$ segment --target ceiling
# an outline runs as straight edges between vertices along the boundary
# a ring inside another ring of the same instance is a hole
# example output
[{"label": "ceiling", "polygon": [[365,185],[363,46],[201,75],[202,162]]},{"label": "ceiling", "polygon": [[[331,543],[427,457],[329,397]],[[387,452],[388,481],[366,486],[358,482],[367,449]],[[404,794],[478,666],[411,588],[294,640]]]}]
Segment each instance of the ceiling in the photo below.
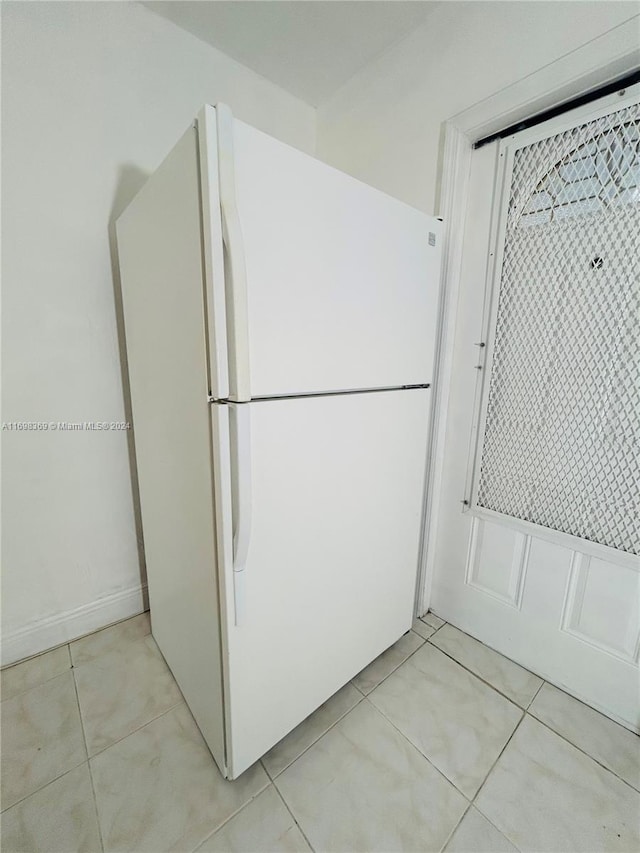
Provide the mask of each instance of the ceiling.
[{"label": "ceiling", "polygon": [[319,106],[358,71],[422,23],[438,3],[433,0],[261,0],[196,0],[156,0],[143,5],[235,59],[312,106]]}]

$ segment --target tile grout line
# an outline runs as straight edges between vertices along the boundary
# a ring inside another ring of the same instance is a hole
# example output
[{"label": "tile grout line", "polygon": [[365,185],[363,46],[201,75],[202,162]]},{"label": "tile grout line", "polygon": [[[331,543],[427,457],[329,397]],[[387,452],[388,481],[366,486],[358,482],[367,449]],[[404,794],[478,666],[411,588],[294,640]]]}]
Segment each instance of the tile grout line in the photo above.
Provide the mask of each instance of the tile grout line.
[{"label": "tile grout line", "polygon": [[[110,655],[118,654],[118,649],[109,649],[101,651],[92,658],[88,660],[81,660],[76,663],[73,659],[73,654],[71,650],[71,645],[78,641],[69,644],[70,648],[71,667],[77,669],[94,665]],[[163,661],[168,669],[168,666],[151,632],[130,638],[122,638],[121,642],[125,643],[127,648],[137,645],[148,640],[148,638],[152,638],[154,642],[154,647],[161,656]]]},{"label": "tile grout line", "polygon": [[422,618],[418,617],[414,617],[414,622],[420,622],[425,628],[430,629],[431,632],[428,637],[425,637],[413,628],[413,622],[410,630],[411,630],[423,639],[427,641],[436,633],[441,629],[439,628],[435,628],[430,624],[425,622]]},{"label": "tile grout line", "polygon": [[550,725],[527,710],[524,714],[542,725],[549,731],[571,746],[618,779],[636,793],[640,793],[640,789],[635,788],[632,784],[628,782],[615,771],[587,752],[582,748],[557,731]]},{"label": "tile grout line", "polygon": [[640,738],[640,735],[630,730],[593,708],[589,705],[545,680],[539,689],[526,710],[527,714],[570,745],[577,749],[589,758],[611,773],[627,785],[634,791],[640,793],[640,788],[637,788],[620,776],[616,771],[609,767],[564,735],[553,728],[553,726],[537,716],[531,709],[532,704],[544,685],[546,684],[584,706],[585,708],[598,714],[609,723],[614,726],[619,726],[623,731]]},{"label": "tile grout line", "polygon": [[421,621],[427,628],[431,629],[431,633],[432,632],[428,638],[424,638],[427,640],[429,639],[441,630],[444,626],[444,624],[436,628],[420,619],[419,621]]},{"label": "tile grout line", "polygon": [[310,842],[310,841],[297,819],[292,810],[286,801],[283,794],[277,786],[274,779],[273,786],[277,794],[280,798],[288,812],[291,816],[295,824],[298,828],[303,837],[308,845],[311,851],[315,853],[315,849]]},{"label": "tile grout line", "polygon": [[[448,624],[456,630],[463,634],[470,639],[478,643],[490,652],[499,656],[521,669],[530,674],[536,678],[540,679],[541,683],[535,692],[532,698],[529,702],[526,707],[520,705],[489,682],[452,656],[452,655],[437,646],[435,647],[437,648],[457,663],[483,681],[518,707],[528,713],[532,704],[544,686],[546,684],[578,702],[601,716],[613,724],[621,727],[622,729],[640,737],[640,732],[634,731],[621,724],[616,720],[594,707],[587,702],[574,696],[563,688],[549,681],[545,678],[537,673],[530,670],[522,664],[500,652],[478,639],[474,637],[452,623],[445,622],[438,630]],[[582,750],[589,757],[596,761],[598,761],[594,757]],[[572,742],[560,735],[558,735],[570,743],[575,746]],[[429,643],[437,631],[426,641]],[[559,733],[552,729],[557,735]]]},{"label": "tile grout line", "polygon": [[[415,649],[405,658],[401,661],[388,673],[384,676],[382,680],[375,685],[368,693],[365,693],[359,688],[354,684],[359,691],[364,696],[362,697],[366,698],[385,681],[405,663],[419,651],[423,648],[428,641],[410,629],[411,632],[415,634],[422,641],[420,645]],[[379,657],[383,654],[390,649],[394,647],[392,646],[384,652],[383,651]],[[377,658],[370,663],[374,663]],[[395,641],[398,642],[400,641]],[[349,682],[352,683],[354,682]]]},{"label": "tile grout line", "polygon": [[527,715],[527,711],[523,711],[522,715],[516,726],[497,757],[489,769],[482,783],[479,787],[471,801],[470,805],[476,808],[479,813],[519,851],[520,849],[510,837],[492,822],[486,814],[476,805],[476,801],[482,790],[486,784],[491,774]]},{"label": "tile grout line", "polygon": [[[211,832],[204,838],[199,840],[196,847],[191,849],[188,853],[196,853],[200,848],[204,844],[211,839],[231,821],[241,813],[274,783],[270,782],[253,795],[244,803],[234,811]],[[233,784],[234,780],[229,780],[222,776],[224,783]],[[222,775],[214,759],[214,764],[216,772],[221,776]],[[254,763],[261,763],[260,759]]]},{"label": "tile grout line", "polygon": [[29,662],[37,659],[66,646],[69,646],[71,641],[65,641],[29,656],[20,659],[0,667],[0,673],[4,673],[15,667],[21,666]]},{"label": "tile grout line", "polygon": [[[438,646],[432,643],[432,646],[473,676],[490,688],[499,695],[504,698],[525,713],[527,709],[521,705],[515,700],[509,696],[476,672],[472,670],[449,653]],[[542,683],[537,689],[534,698],[542,687]],[[536,678],[540,678],[533,673]],[[530,705],[533,700],[533,698],[529,704]],[[430,642],[430,639],[426,642]]]},{"label": "tile grout line", "polygon": [[352,711],[361,704],[362,700],[366,698],[362,693],[356,703],[337,719],[298,755],[281,770],[272,776],[263,761],[264,756],[259,760],[271,781],[275,783],[276,778],[280,776],[313,747],[320,740],[339,723]]},{"label": "tile grout line", "polygon": [[516,732],[527,715],[527,711],[523,711],[522,715],[512,733],[487,773],[484,780],[478,789],[471,802],[470,806],[475,808],[482,817],[486,820],[504,837],[512,844],[515,849],[519,851],[521,850],[510,837],[497,826],[493,822],[475,803],[481,791],[484,787],[494,769],[510,743]]},{"label": "tile grout line", "polygon": [[[577,746],[532,714],[528,709],[546,682],[543,678],[534,695],[526,709],[522,707],[496,689],[495,687],[487,682],[480,676],[470,670],[450,655],[445,652],[442,652],[451,660],[487,686],[499,695],[508,701],[521,712],[520,718],[514,729],[504,745],[502,749],[489,769],[482,783],[469,803],[469,807],[474,806],[477,798],[484,787],[490,775],[525,718],[528,716],[538,721],[550,731],[575,748],[604,769],[609,772],[634,791],[634,792],[639,793],[635,788],[619,776],[612,770],[604,765],[592,756]],[[369,698],[372,693],[394,672],[422,648],[424,643],[419,647],[397,667],[390,673],[364,697],[372,707],[376,709],[405,740],[422,755],[447,782],[452,785],[467,799],[466,795],[449,779],[404,735],[386,715],[371,702]],[[493,824],[485,814],[478,808],[479,813],[499,832],[508,839],[511,844],[518,849],[514,842],[501,830]],[[469,809],[468,807],[453,831],[459,826]],[[449,842],[454,832],[452,832],[445,843]],[[438,651],[442,651],[439,647],[432,644]],[[534,677],[541,678],[533,673]],[[490,650],[499,655],[495,650]],[[426,640],[427,644],[431,638]],[[587,705],[586,707],[591,707]]]},{"label": "tile grout line", "polygon": [[[72,771],[82,766],[83,764],[88,762],[88,758],[87,758],[74,765],[31,791],[10,805],[0,809],[0,814],[3,814],[15,806],[23,802],[33,795],[41,791],[53,782],[57,781]],[[77,693],[75,690],[75,681],[71,669],[69,669],[31,688],[40,687],[49,682],[71,673],[74,684],[74,690],[76,697],[76,702],[78,705]],[[82,725],[82,718],[78,707],[81,725],[81,729],[86,753],[86,742],[84,739],[84,731]],[[17,698],[18,695],[25,695],[29,690],[19,694],[13,698]]]},{"label": "tile grout line", "polygon": [[86,762],[89,775],[97,827],[101,850],[104,851],[104,844],[95,788],[92,771],[89,759],[88,747],[83,716],[80,704],[79,697],[78,688],[75,675],[75,670],[72,659],[70,645],[69,647],[69,654],[71,665],[71,669],[78,712],[80,720],[85,750],[87,757]]},{"label": "tile grout line", "polygon": [[470,802],[474,804],[485,785],[495,767],[507,748],[526,716],[526,711],[520,708],[521,716],[517,724],[493,763],[486,774],[484,779]]},{"label": "tile grout line", "polygon": [[537,690],[525,709],[527,713],[532,704],[544,686],[547,682],[543,679],[541,679],[541,683]]},{"label": "tile grout line", "polygon": [[437,627],[430,624],[424,617],[428,615],[432,611],[427,611],[427,613],[420,616],[415,617],[430,627],[434,628],[434,631],[437,631],[445,625],[449,623],[439,617],[435,614],[432,615],[443,623]]},{"label": "tile grout line", "polygon": [[269,771],[266,766],[263,760],[264,756],[263,756],[255,763],[259,763],[262,767],[270,781],[270,782],[274,782],[274,778]]},{"label": "tile grout line", "polygon": [[[550,731],[555,734],[567,743],[575,748],[587,757],[589,758],[604,769],[609,772],[634,791],[634,792],[639,793],[639,791],[635,787],[618,775],[615,771],[603,764],[597,759],[565,737],[543,721],[538,719],[534,714],[529,711],[530,708],[538,694],[542,689],[545,684],[550,683],[528,670],[500,653],[495,651],[485,644],[480,641],[476,641],[495,654],[500,655],[510,662],[537,678],[541,679],[541,683],[536,690],[532,698],[525,709],[524,708],[493,685],[487,681],[481,676],[471,670],[459,661],[433,643],[431,645],[436,649],[442,653],[456,664],[483,683],[488,687],[521,711],[521,717],[512,733],[498,756],[488,772],[482,784],[470,802],[473,804],[480,791],[486,782],[489,775],[515,733],[524,719],[527,715],[538,721]],[[441,628],[450,623],[444,622],[436,631],[417,648],[403,661],[389,673],[368,693],[363,695],[365,699],[369,699],[370,695],[395,672],[414,655],[423,648],[426,643],[430,643],[432,638]],[[382,715],[388,722],[407,740],[406,736],[399,730],[395,726],[383,713]],[[381,713],[382,713],[372,702],[369,703]],[[588,708],[595,710],[585,703],[582,703]],[[453,784],[447,777],[442,774],[446,780]],[[605,719],[609,720],[606,715],[602,715]],[[616,724],[615,721],[611,720],[612,724]],[[453,785],[458,790],[457,786]],[[559,690],[561,688],[555,688]],[[560,691],[564,693],[566,691]],[[565,694],[569,696],[571,694]],[[435,769],[438,770],[437,766]]]},{"label": "tile grout line", "polygon": [[446,625],[449,625],[457,631],[463,634],[468,638],[482,646],[489,651],[503,658],[511,663],[543,681],[547,680],[537,673],[532,671],[522,664],[503,653],[495,649],[486,643],[480,640],[452,623],[445,622],[440,628],[442,628]]},{"label": "tile grout line", "polygon": [[368,697],[365,697],[372,709],[378,713],[409,745],[415,751],[443,778],[447,784],[451,785],[470,805],[472,802],[468,796],[463,793],[454,782],[447,777],[407,736],[384,714],[384,712],[371,702]]},{"label": "tile grout line", "polygon": [[[469,801],[469,805],[449,835],[442,847],[440,853],[442,853],[445,849],[469,812],[475,807],[478,813],[519,851],[519,848],[482,812],[474,805],[475,801],[490,775],[527,713],[527,709],[523,708],[516,702],[494,686],[436,645],[432,643],[435,648],[442,652],[454,662],[485,684],[501,696],[510,702],[522,712],[521,717],[507,741],[494,762],[489,769],[482,783],[473,798]],[[545,681],[541,679],[541,683],[535,692],[527,707],[528,708],[544,685]],[[428,642],[446,625],[451,623],[444,622],[427,640]],[[530,671],[503,655],[504,658],[529,673]],[[475,640],[489,650],[499,655],[501,654],[480,641]],[[541,678],[534,673],[530,673],[536,677]],[[474,639],[471,635],[465,635]],[[457,786],[453,785],[458,790]]]},{"label": "tile grout line", "polygon": [[451,840],[453,836],[472,807],[472,803],[468,802],[467,806],[464,811],[462,815],[458,821],[454,826],[447,837],[444,842],[439,849],[439,853],[443,853],[446,847]]},{"label": "tile grout line", "polygon": [[[368,703],[408,742],[411,747],[417,751],[424,760],[450,785],[467,801],[467,806],[460,818],[456,823],[440,849],[440,853],[442,853],[467,814],[474,805],[476,799],[481,790],[505,749],[526,715],[526,712],[521,709],[522,713],[521,717],[496,759],[489,769],[483,781],[475,795],[470,799],[461,791],[455,783],[451,780],[417,747],[408,739],[382,711],[370,702]],[[489,820],[483,812],[478,808],[478,812],[519,851],[519,848],[497,827]]]},{"label": "tile grout line", "polygon": [[[449,840],[451,836],[471,806],[471,802],[426,756],[395,726],[393,722],[386,717],[383,712],[374,705],[369,699],[369,695],[363,695],[361,699],[351,708],[337,720],[318,738],[311,744],[286,767],[272,778],[267,770],[267,775],[272,779],[272,783],[277,791],[302,834],[312,850],[314,849],[285,799],[277,784],[277,780],[285,771],[299,760],[310,748],[316,744],[336,726],[349,714],[357,708],[364,701],[387,722],[402,737],[404,741],[424,759],[436,772],[440,776],[459,793],[467,802],[467,806],[460,819],[453,828],[452,833],[446,838],[445,845]],[[416,649],[377,685],[369,692],[371,693],[405,662],[424,646],[424,642]],[[444,845],[439,849],[443,849]],[[263,765],[266,772],[266,767]]]},{"label": "tile grout line", "polygon": [[[577,697],[570,693],[564,688],[548,680],[548,679],[528,668],[514,659],[510,658],[505,654],[496,650],[484,642],[478,639],[452,623],[444,622],[427,641],[428,643],[436,633],[447,624],[473,641],[479,644],[489,651],[499,656],[528,673],[541,680],[541,683],[533,697],[527,706],[523,710],[527,711],[544,685],[547,684],[578,702],[593,711],[599,714],[614,724],[619,726],[634,735],[640,737],[640,730],[637,731],[624,725],[617,720],[591,705],[583,699]],[[465,668],[468,668],[463,664],[459,664]],[[511,702],[515,701],[510,699]],[[515,705],[519,704],[514,702]],[[519,705],[517,707],[523,707]],[[498,689],[494,687],[493,689]]]},{"label": "tile grout line", "polygon": [[[69,661],[69,665],[67,669],[59,672],[54,675],[45,678],[24,689],[19,691],[13,695],[0,700],[0,704],[10,701],[15,698],[22,696],[34,689],[43,685],[59,677],[72,669],[73,665],[71,659],[70,649],[68,649]],[[47,651],[41,654],[22,662],[7,667],[4,671],[13,667],[14,666],[19,666],[28,661],[49,653]],[[49,651],[53,651],[62,648],[62,644]],[[69,643],[65,645],[69,648]]]},{"label": "tile grout line", "polygon": [[501,835],[511,844],[518,853],[522,853],[522,850],[516,845],[514,841],[507,836],[505,832],[504,832],[483,812],[479,808],[475,803],[470,803],[470,809],[472,808],[476,810],[479,815],[483,818]]},{"label": "tile grout line", "polygon": [[2,809],[0,813],[3,816],[16,806],[17,806],[23,803],[31,797],[42,791],[50,785],[60,780],[73,771],[78,769],[89,761],[85,760],[76,765],[64,771],[64,772],[35,789],[28,794],[22,797],[13,804]]},{"label": "tile grout line", "polygon": [[[190,710],[178,685],[167,663],[154,641],[155,646],[161,657],[167,669],[172,680],[177,688],[181,698],[172,705],[160,713],[152,717],[129,732],[111,743],[92,754],[89,754],[84,727],[84,719],[75,676],[75,670],[92,666],[103,656],[103,653],[92,659],[78,664],[73,664],[73,657],[70,650],[70,655],[72,663],[71,669],[74,674],[74,682],[76,686],[76,695],[84,734],[85,734],[85,743],[89,761],[104,753],[113,746],[121,742],[131,735],[136,733],[146,726],[183,704]],[[146,641],[148,637],[154,638],[150,631],[149,633],[135,637],[129,641],[131,645]],[[132,617],[113,624],[118,625],[144,614],[138,614],[137,616]],[[100,629],[86,636],[99,633],[104,629]]]},{"label": "tile grout line", "polygon": [[[530,710],[533,703],[538,695],[546,684],[561,692],[565,695],[579,702],[589,709],[601,715],[602,717],[613,725],[620,725],[620,724],[593,708],[588,704],[577,699],[534,673],[518,664],[480,641],[476,641],[495,654],[500,655],[510,662],[541,680],[540,684],[526,707],[518,704],[515,700],[508,696],[480,675],[466,666],[450,654],[434,644],[432,645],[453,661],[522,711],[524,715],[528,715],[542,724],[550,731],[575,748],[609,772],[634,791],[640,794],[640,790],[636,788],[630,783],[623,778],[614,770],[603,763],[588,752],[552,727],[551,725],[540,719]],[[620,726],[625,731],[631,731],[624,727]],[[430,642],[431,638],[425,642]]]},{"label": "tile grout line", "polygon": [[[290,767],[350,713],[361,704],[363,699],[369,701],[369,705],[377,711],[412,747],[418,751],[449,784],[454,784],[434,765],[429,760],[384,714],[382,711],[369,700],[369,696],[395,672],[414,655],[423,648],[428,641],[416,634],[423,642],[406,658],[402,661],[379,682],[375,687],[370,690],[368,694],[364,694],[352,681],[347,683],[351,683],[362,696],[355,705],[347,711],[340,717],[302,752],[284,768],[272,777],[262,761],[262,765],[267,773],[268,777],[276,784],[276,779]],[[468,801],[468,798],[454,785],[454,786]]]},{"label": "tile grout line", "polygon": [[183,704],[187,709],[191,713],[183,697],[181,699],[170,707],[138,726],[126,734],[104,747],[89,756],[88,760],[90,761],[103,754],[112,747],[123,742],[125,740],[132,735],[137,733],[146,726],[154,722],[174,710]]}]

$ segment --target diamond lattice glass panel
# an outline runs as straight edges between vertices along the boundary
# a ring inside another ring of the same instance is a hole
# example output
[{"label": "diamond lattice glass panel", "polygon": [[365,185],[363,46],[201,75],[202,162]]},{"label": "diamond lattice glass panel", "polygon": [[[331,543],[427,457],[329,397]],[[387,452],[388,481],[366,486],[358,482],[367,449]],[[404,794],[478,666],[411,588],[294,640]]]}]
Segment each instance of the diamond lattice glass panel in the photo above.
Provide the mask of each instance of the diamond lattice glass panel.
[{"label": "diamond lattice glass panel", "polygon": [[516,150],[512,172],[490,382],[477,495],[479,506],[625,551],[639,554],[640,550],[640,108],[638,104]]}]

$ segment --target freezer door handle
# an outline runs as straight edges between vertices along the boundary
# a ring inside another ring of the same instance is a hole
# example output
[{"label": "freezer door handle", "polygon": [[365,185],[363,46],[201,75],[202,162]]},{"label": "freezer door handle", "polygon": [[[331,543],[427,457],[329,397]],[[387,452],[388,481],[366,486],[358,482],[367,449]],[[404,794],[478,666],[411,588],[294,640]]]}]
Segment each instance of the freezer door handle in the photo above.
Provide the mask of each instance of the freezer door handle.
[{"label": "freezer door handle", "polygon": [[222,221],[219,196],[219,179],[217,137],[217,120],[214,108],[207,105],[200,112],[197,118],[203,231],[203,240],[207,319],[209,332],[210,376],[212,397],[225,400],[229,395],[228,352],[226,321],[226,300],[224,280]]},{"label": "freezer door handle", "polygon": [[250,399],[249,351],[246,273],[243,237],[236,199],[233,134],[233,116],[229,107],[223,104],[216,104],[219,187],[223,241],[225,252],[225,281],[227,321],[229,345],[228,357],[230,398],[235,401],[247,403]]},{"label": "freezer door handle", "polygon": [[244,590],[246,565],[251,535],[252,507],[251,441],[250,422],[250,404],[235,405],[229,405],[231,433],[230,437],[231,451],[232,501],[233,519],[233,569],[235,612],[235,625],[241,625],[244,614]]}]

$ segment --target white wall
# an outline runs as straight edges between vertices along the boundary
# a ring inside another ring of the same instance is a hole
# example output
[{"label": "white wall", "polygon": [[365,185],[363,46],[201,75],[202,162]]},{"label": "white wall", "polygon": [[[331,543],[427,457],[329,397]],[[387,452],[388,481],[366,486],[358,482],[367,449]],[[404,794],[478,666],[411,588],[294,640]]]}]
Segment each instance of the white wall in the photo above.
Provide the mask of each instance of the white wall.
[{"label": "white wall", "polygon": [[[113,265],[114,255],[109,225],[187,127],[203,103],[225,100],[239,117],[303,150],[314,150],[315,111],[236,62],[135,3],[6,3],[2,4],[3,102],[2,127],[3,205],[3,421],[123,421],[124,411]],[[136,540],[127,434],[120,432],[4,432],[2,594],[3,663],[17,659],[141,610],[141,571]]]},{"label": "white wall", "polygon": [[442,123],[456,114],[503,89],[638,14],[640,6],[635,2],[493,2],[442,2],[421,27],[355,76],[318,110],[317,153],[325,161],[429,213],[435,213]]}]

